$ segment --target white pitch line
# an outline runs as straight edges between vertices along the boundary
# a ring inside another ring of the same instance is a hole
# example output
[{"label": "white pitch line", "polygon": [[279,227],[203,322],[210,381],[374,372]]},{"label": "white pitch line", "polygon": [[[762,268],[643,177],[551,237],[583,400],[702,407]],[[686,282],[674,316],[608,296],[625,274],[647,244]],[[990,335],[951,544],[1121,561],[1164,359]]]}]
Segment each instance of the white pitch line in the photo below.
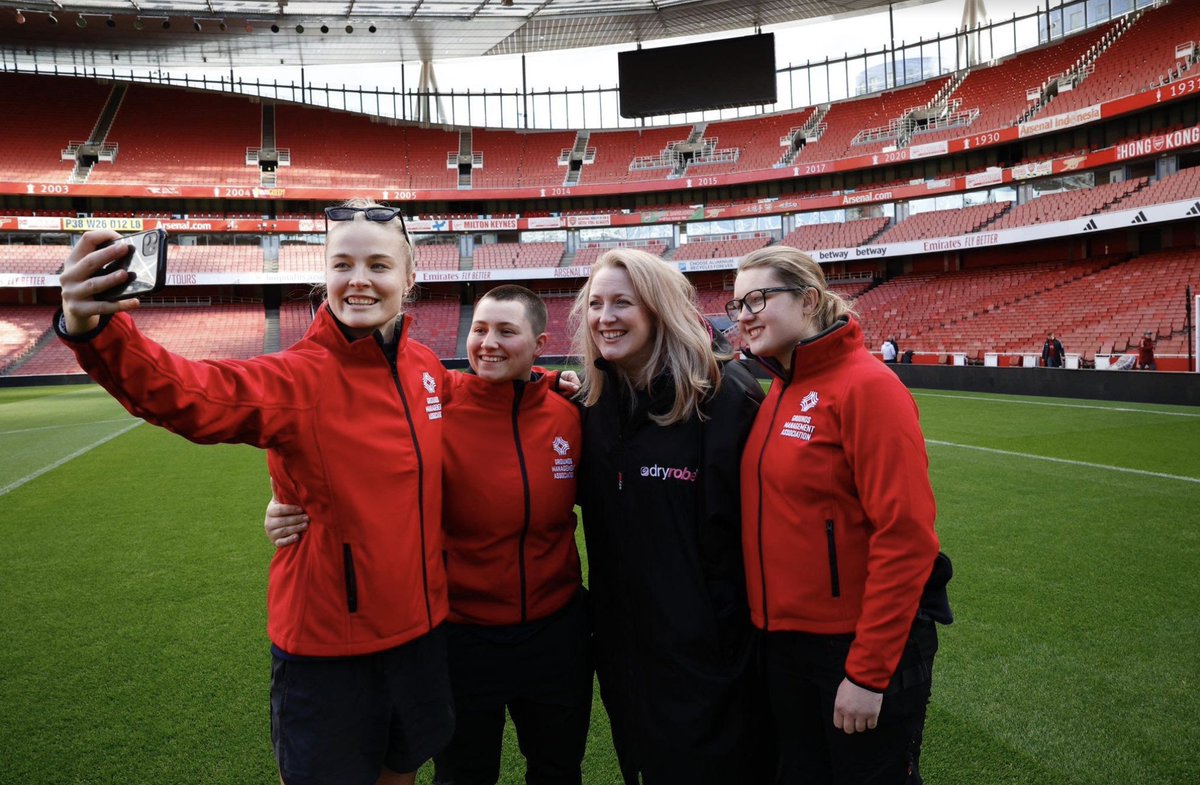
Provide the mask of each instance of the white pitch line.
[{"label": "white pitch line", "polygon": [[996,403],[1006,403],[1028,405],[1037,405],[1053,407],[1087,409],[1117,412],[1136,413],[1194,418],[1200,418],[1200,413],[1165,411],[1125,407],[1097,405],[1075,404],[993,397],[965,395],[955,395],[921,392],[915,392],[914,397],[924,397],[986,401]]},{"label": "white pitch line", "polygon": [[74,423],[68,423],[45,426],[23,429],[4,431],[0,431],[0,436],[4,436],[18,434],[35,432],[49,430],[84,427],[94,425],[109,424],[119,422],[129,422],[129,417],[122,417],[122,418]]},{"label": "white pitch line", "polygon": [[1179,481],[1200,484],[1200,478],[1149,471],[1129,468],[1039,455],[943,441],[938,440],[926,439],[927,444],[960,448],[996,454],[1091,468]]},{"label": "white pitch line", "polygon": [[37,478],[100,446],[130,431],[142,423],[142,420],[137,420],[127,426],[88,445],[6,486],[0,488],[0,496],[3,496]]}]

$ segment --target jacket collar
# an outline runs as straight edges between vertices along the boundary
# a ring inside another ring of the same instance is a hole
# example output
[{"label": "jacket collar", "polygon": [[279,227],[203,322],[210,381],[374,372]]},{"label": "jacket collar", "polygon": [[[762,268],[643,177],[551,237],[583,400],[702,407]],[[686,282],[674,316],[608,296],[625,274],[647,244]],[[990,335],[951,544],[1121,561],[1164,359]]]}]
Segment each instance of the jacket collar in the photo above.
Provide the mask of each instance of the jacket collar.
[{"label": "jacket collar", "polygon": [[400,316],[391,346],[385,344],[382,337],[377,329],[371,335],[356,339],[348,335],[346,327],[334,316],[326,300],[319,309],[305,337],[327,348],[338,351],[349,351],[354,354],[373,353],[377,347],[383,350],[385,354],[391,356],[404,351],[408,341],[412,317],[405,314]]},{"label": "jacket collar", "polygon": [[854,317],[848,316],[837,321],[827,329],[812,337],[799,342],[793,350],[790,373],[783,369],[781,365],[772,358],[760,358],[745,350],[746,355],[756,360],[772,375],[786,382],[793,380],[801,370],[805,374],[817,372],[837,361],[855,348],[863,346],[863,337],[860,325]]},{"label": "jacket collar", "polygon": [[515,400],[519,398],[522,407],[538,405],[548,394],[558,394],[550,391],[551,377],[541,368],[535,367],[529,379],[504,382],[488,382],[471,373],[463,373],[462,378],[462,390],[480,407],[501,410],[510,410]]}]

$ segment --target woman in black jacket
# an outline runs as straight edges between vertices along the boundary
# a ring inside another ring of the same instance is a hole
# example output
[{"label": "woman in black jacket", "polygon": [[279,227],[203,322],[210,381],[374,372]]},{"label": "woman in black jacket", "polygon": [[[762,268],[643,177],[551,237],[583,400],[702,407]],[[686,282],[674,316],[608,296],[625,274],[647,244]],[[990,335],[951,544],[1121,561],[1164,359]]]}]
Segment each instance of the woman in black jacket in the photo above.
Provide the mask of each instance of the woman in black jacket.
[{"label": "woman in black jacket", "polygon": [[575,303],[576,348],[587,372],[579,395],[585,406],[579,488],[588,557],[598,676],[623,777],[630,784],[663,785],[769,781],[772,759],[764,731],[765,704],[760,681],[757,639],[748,614],[741,549],[738,469],[741,450],[763,395],[755,378],[731,359],[728,343],[698,314],[693,286],[671,265],[645,252],[621,248],[601,255]]}]

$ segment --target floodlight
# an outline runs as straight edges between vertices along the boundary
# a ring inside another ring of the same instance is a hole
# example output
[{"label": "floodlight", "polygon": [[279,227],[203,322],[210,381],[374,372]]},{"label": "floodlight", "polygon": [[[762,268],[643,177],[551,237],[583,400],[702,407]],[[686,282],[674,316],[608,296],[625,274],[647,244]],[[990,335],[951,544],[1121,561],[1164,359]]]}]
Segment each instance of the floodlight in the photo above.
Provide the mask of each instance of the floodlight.
[{"label": "floodlight", "polygon": [[320,28],[320,29],[323,34],[327,34],[329,32],[329,28],[327,24],[322,24]]},{"label": "floodlight", "polygon": [[245,28],[244,28],[247,33],[253,33],[254,29],[253,23],[248,20],[245,24]]},{"label": "floodlight", "polygon": [[302,24],[298,24],[295,26],[295,30],[297,34],[303,34],[305,29],[303,25]]},{"label": "floodlight", "polygon": [[171,25],[170,19],[168,18],[162,21],[161,25],[162,29],[166,30],[170,29]]},{"label": "floodlight", "polygon": [[278,25],[274,23],[270,25],[270,29],[272,33],[278,33],[280,29]]},{"label": "floodlight", "polygon": [[137,17],[133,24],[134,29],[140,31],[144,29],[144,24],[143,20],[139,17]]},{"label": "floodlight", "polygon": [[26,19],[21,10],[15,10],[15,20],[16,24],[20,25],[25,23]]},{"label": "floodlight", "polygon": [[47,15],[47,20],[49,24],[54,25],[58,25],[58,20],[52,12]]},{"label": "floodlight", "polygon": [[373,33],[377,32],[377,29],[374,23],[370,23],[368,28],[368,32],[373,34]]},{"label": "floodlight", "polygon": [[115,28],[116,24],[115,19],[110,15],[105,21],[105,25],[110,28]]},{"label": "floodlight", "polygon": [[202,28],[201,22],[197,20],[193,20],[192,28],[196,32],[201,32]]},{"label": "floodlight", "polygon": [[352,24],[347,24],[345,27],[345,32],[348,34],[352,34],[354,30]]},{"label": "floodlight", "polygon": [[77,18],[76,23],[77,28],[85,28],[89,25],[87,21],[81,13]]}]

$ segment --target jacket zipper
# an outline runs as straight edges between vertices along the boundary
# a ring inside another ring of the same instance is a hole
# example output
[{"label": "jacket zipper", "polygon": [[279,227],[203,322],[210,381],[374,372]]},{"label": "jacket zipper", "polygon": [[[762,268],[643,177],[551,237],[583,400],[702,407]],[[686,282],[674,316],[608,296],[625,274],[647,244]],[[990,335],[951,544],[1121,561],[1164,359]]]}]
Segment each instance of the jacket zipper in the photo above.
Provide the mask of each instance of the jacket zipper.
[{"label": "jacket zipper", "polygon": [[833,598],[840,597],[840,586],[834,528],[834,520],[828,519],[825,524],[827,538],[828,556],[830,568],[831,590]]},{"label": "jacket zipper", "polygon": [[757,483],[758,485],[757,504],[758,555],[761,585],[762,601],[763,631],[769,631],[769,624],[767,586],[763,540],[763,493],[762,468],[766,449],[775,428],[775,420],[782,402],[784,389],[778,397],[769,422],[769,429],[764,437],[758,461]]},{"label": "jacket zipper", "polygon": [[357,612],[358,603],[356,577],[351,545],[348,543],[343,543],[343,556],[344,576],[348,609],[349,613],[353,614]]},{"label": "jacket zipper", "polygon": [[426,561],[426,548],[424,502],[424,470],[423,459],[413,419],[404,389],[399,377],[395,358],[388,357],[389,364],[393,381],[399,394],[416,456],[418,468],[418,507],[420,523],[420,533],[422,582],[427,621],[430,631],[433,627],[431,603],[429,598],[428,569]]},{"label": "jacket zipper", "polygon": [[526,542],[531,520],[531,498],[528,475],[519,428],[519,418],[520,404],[524,390],[524,383],[517,380],[514,384],[514,398],[512,412],[512,420],[513,436],[522,479],[524,498],[524,512],[523,525],[519,541],[519,551],[518,555],[520,584],[521,610],[521,622],[525,623],[527,619],[527,581],[526,558]]}]

